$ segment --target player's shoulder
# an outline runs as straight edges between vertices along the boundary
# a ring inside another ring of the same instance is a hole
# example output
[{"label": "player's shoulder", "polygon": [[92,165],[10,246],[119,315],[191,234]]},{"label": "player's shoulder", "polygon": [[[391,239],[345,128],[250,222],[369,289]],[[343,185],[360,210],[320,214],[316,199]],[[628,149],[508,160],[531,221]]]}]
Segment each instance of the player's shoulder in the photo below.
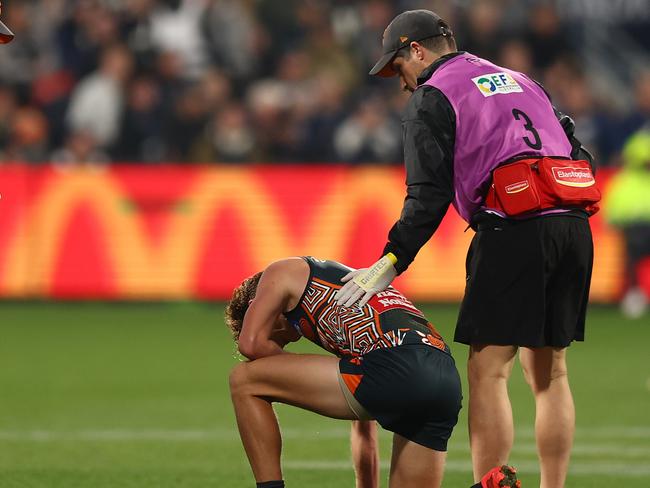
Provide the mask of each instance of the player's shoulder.
[{"label": "player's shoulder", "polygon": [[262,278],[265,282],[276,288],[276,291],[283,291],[292,296],[299,291],[301,294],[309,277],[310,271],[309,265],[305,259],[301,257],[290,257],[275,261],[269,264],[264,271]]},{"label": "player's shoulder", "polygon": [[274,261],[268,265],[264,271],[264,275],[277,277],[291,275],[309,269],[309,265],[303,257],[289,257]]}]

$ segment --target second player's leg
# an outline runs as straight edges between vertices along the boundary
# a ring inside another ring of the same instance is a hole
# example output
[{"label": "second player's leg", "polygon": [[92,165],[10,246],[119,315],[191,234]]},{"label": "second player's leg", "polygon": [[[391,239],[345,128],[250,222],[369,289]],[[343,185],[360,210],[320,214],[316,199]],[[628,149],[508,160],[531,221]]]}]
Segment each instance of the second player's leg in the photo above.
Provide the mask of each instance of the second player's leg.
[{"label": "second player's leg", "polygon": [[356,488],[376,487],[379,486],[380,472],[380,462],[379,457],[377,423],[374,421],[353,421],[352,423],[350,443],[356,481]]},{"label": "second player's leg", "polygon": [[568,468],[575,427],[575,410],[568,380],[566,362],[566,349],[545,348],[520,348],[520,361],[524,370],[525,377],[535,395],[536,411],[535,431],[541,470],[541,488],[560,488],[564,486]]},{"label": "second player's leg", "polygon": [[389,488],[440,488],[442,481],[446,456],[446,452],[433,450],[411,441],[397,434],[394,434],[389,483]]},{"label": "second player's leg", "polygon": [[296,406],[331,417],[351,420],[356,418],[349,407],[338,382],[338,358],[316,355],[282,354],[239,364],[233,370],[230,376],[230,384],[231,394],[241,438],[257,482],[282,479],[280,462],[281,440],[279,428],[271,403],[275,401]]},{"label": "second player's leg", "polygon": [[488,346],[471,345],[468,366],[469,398],[469,428],[474,478],[476,482],[487,472],[495,466],[506,464],[513,444],[514,434],[512,411],[507,388],[507,384],[512,368],[517,349],[513,346]]}]

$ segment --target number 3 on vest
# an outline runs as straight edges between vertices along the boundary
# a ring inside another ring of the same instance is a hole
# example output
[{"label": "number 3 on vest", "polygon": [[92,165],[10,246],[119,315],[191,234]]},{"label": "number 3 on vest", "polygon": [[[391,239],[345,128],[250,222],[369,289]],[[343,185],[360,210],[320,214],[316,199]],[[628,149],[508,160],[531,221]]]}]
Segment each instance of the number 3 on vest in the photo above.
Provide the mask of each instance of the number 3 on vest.
[{"label": "number 3 on vest", "polygon": [[534,141],[531,141],[527,136],[523,138],[524,142],[533,149],[538,150],[542,149],[542,143],[537,130],[533,127],[533,123],[527,114],[521,110],[515,108],[512,111],[513,116],[517,121],[522,119],[525,121],[524,128],[531,133],[534,137]]}]

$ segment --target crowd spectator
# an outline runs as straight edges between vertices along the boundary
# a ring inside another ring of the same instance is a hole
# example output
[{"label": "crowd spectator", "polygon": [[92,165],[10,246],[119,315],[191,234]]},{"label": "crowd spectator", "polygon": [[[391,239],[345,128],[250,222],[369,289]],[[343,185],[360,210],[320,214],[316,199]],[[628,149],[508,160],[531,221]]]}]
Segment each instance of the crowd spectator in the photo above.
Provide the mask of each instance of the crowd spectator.
[{"label": "crowd spectator", "polygon": [[5,148],[4,159],[12,161],[23,161],[31,163],[39,163],[47,160],[47,143],[48,123],[44,115],[38,110],[33,107],[27,106],[17,109],[11,121],[9,131],[9,142]]},{"label": "crowd spectator", "polygon": [[[280,7],[275,0],[26,0],[6,3],[2,17],[16,34],[16,40],[0,49],[0,152],[5,160],[19,158],[35,163],[66,159],[69,163],[86,157],[107,162],[214,162],[242,164],[248,162],[381,163],[401,164],[401,141],[395,139],[403,98],[395,97],[395,82],[362,76],[377,58],[384,26],[401,9],[433,8],[454,25],[460,48],[530,74],[543,83],[558,108],[579,119],[580,136],[598,154],[600,166],[620,164],[622,143],[650,118],[650,74],[635,76],[618,95],[628,103],[611,105],[611,95],[586,64],[586,43],[579,43],[579,33],[585,29],[570,2],[495,0],[285,0]],[[621,28],[628,28],[632,41],[643,28],[635,19],[622,18]]]},{"label": "crowd spectator", "polygon": [[400,159],[400,152],[401,133],[398,123],[387,116],[386,109],[380,99],[369,98],[363,100],[352,114],[338,127],[334,136],[334,145],[338,159],[356,163],[372,161],[379,163],[389,163]]},{"label": "crowd spectator", "polygon": [[61,168],[84,165],[99,165],[107,163],[111,160],[108,155],[100,149],[94,136],[90,131],[79,130],[71,133],[63,146],[52,153],[51,162],[55,165]]},{"label": "crowd spectator", "polygon": [[162,137],[162,123],[160,99],[161,94],[158,84],[151,76],[139,76],[131,81],[128,91],[128,97],[120,124],[120,130],[118,139],[114,149],[114,156],[116,160],[129,161],[144,161],[148,162],[158,160],[164,156],[164,143]]},{"label": "crowd spectator", "polygon": [[0,87],[0,147],[3,148],[2,154],[3,158],[6,158],[5,151],[11,140],[11,124],[14,119],[17,104],[16,97],[13,91],[6,87]]},{"label": "crowd spectator", "polygon": [[131,54],[123,45],[108,46],[102,54],[99,69],[82,79],[75,89],[72,94],[67,116],[68,127],[71,132],[86,130],[90,132],[100,146],[106,148],[116,141],[118,135],[125,94],[124,86],[130,74],[132,62]]}]

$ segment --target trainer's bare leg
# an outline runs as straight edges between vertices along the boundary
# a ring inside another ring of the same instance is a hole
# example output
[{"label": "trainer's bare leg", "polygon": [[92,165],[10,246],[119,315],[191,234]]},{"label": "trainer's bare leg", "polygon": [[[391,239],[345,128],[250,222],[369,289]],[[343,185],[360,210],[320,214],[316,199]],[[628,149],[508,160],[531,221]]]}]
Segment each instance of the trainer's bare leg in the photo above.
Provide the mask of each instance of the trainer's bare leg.
[{"label": "trainer's bare leg", "polygon": [[482,476],[495,466],[506,464],[513,444],[514,434],[512,411],[507,388],[507,383],[513,366],[517,348],[513,346],[471,345],[469,354],[468,367],[469,397],[469,430],[474,479],[477,482]]},{"label": "trainer's bare leg", "polygon": [[566,478],[575,429],[575,409],[568,379],[566,361],[566,349],[545,347],[543,348],[520,348],[520,359],[526,379],[534,393],[536,405],[536,418],[535,425],[536,439],[541,471],[541,488],[563,488]]},{"label": "trainer's bare leg", "polygon": [[446,457],[446,452],[432,450],[394,433],[389,482],[389,488],[439,488],[442,482]]},{"label": "trainer's bare leg", "polygon": [[281,354],[238,364],[230,374],[230,389],[240,435],[256,481],[261,482],[282,479],[280,460],[281,450],[281,437],[277,419],[272,407],[272,402],[276,401],[300,407],[329,417],[352,420],[356,418],[349,406],[340,388],[338,377],[338,358],[316,355],[290,354]]}]

